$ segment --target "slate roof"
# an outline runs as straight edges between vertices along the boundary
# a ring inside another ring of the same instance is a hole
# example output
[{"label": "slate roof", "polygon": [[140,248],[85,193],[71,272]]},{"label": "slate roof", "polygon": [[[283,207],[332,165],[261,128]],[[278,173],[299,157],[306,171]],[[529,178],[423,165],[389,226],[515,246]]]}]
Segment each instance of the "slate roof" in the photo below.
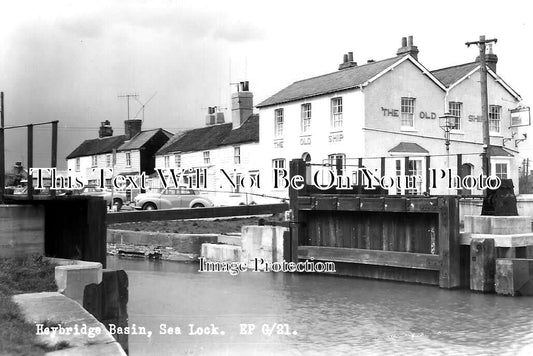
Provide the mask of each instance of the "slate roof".
[{"label": "slate roof", "polygon": [[79,157],[110,153],[115,149],[119,151],[138,149],[144,146],[148,141],[151,138],[160,130],[170,138],[172,134],[166,130],[160,129],[154,129],[150,130],[142,131],[126,142],[125,135],[113,136],[86,140],[67,156],[66,159],[70,159]]},{"label": "slate roof", "polygon": [[353,88],[363,84],[395,63],[401,60],[404,56],[396,56],[396,57],[339,70],[335,72],[303,80],[295,82],[257,105],[257,107],[264,107],[288,102],[292,101]]},{"label": "slate roof", "polygon": [[158,128],[160,129],[155,129],[144,131],[142,131],[131,139],[129,141],[125,141],[121,146],[117,148],[117,151],[122,151],[139,149],[145,145],[158,131],[162,131],[170,139],[173,135],[169,132],[165,130]]},{"label": "slate roof", "polygon": [[208,126],[196,129],[189,130],[175,136],[156,152],[156,155],[162,155],[173,152],[184,152],[201,151],[213,149],[226,145],[246,143],[247,142],[259,142],[259,116],[256,114],[251,116],[238,128],[232,131],[232,124],[230,123]]},{"label": "slate roof", "polygon": [[107,153],[111,153],[115,149],[119,147],[124,143],[125,139],[125,135],[118,136],[113,136],[86,140],[83,142],[66,157],[68,159],[76,158],[77,157],[88,156]]},{"label": "slate roof", "polygon": [[259,142],[259,115],[255,114],[247,119],[240,127],[236,129],[231,131],[227,137],[223,140],[222,145],[236,144],[250,142]]},{"label": "slate roof", "polygon": [[472,63],[467,63],[439,69],[431,71],[432,74],[447,87],[451,86],[453,84],[476,68],[480,64],[477,62],[470,62]]},{"label": "slate roof", "polygon": [[430,152],[428,151],[419,145],[415,143],[407,142],[401,142],[396,146],[388,151],[388,152],[395,153],[421,153],[426,154]]}]

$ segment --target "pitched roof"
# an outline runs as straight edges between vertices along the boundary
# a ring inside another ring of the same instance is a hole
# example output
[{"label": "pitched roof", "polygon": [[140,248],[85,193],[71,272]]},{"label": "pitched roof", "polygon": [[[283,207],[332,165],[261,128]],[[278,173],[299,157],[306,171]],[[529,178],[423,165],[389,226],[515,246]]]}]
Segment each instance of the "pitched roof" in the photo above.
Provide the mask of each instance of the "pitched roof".
[{"label": "pitched roof", "polygon": [[259,115],[255,114],[249,117],[239,128],[232,130],[232,124],[230,123],[208,126],[196,129],[185,131],[175,136],[156,152],[156,155],[162,155],[174,152],[186,152],[210,150],[221,146],[235,144],[250,142],[259,142]]},{"label": "pitched roof", "polygon": [[500,146],[496,146],[493,145],[489,146],[489,154],[492,158],[492,156],[499,157],[513,157],[514,155],[509,151],[507,149]]},{"label": "pitched roof", "polygon": [[144,146],[154,135],[160,131],[164,133],[169,139],[173,135],[169,132],[160,128],[150,130],[142,131],[129,140],[124,142],[121,146],[117,148],[117,151],[121,151],[138,149]]},{"label": "pitched roof", "polygon": [[295,82],[257,105],[257,107],[264,107],[306,98],[353,88],[362,85],[392,65],[404,58],[400,56],[352,67],[327,74]]},{"label": "pitched roof", "polygon": [[234,144],[250,142],[259,142],[259,114],[254,114],[249,117],[239,128],[230,131],[229,135],[223,140],[222,145]]},{"label": "pitched roof", "polygon": [[393,153],[421,153],[426,154],[430,152],[428,151],[419,145],[415,143],[407,142],[401,142],[396,146],[389,150],[388,152]]},{"label": "pitched roof", "polygon": [[100,154],[109,153],[123,144],[125,140],[125,135],[121,135],[117,136],[113,136],[86,140],[83,142],[66,157],[68,159],[85,156]]},{"label": "pitched roof", "polygon": [[439,69],[431,71],[432,74],[447,87],[448,87],[464,77],[478,66],[479,66],[479,62],[470,62],[472,63],[467,63],[453,66]]}]

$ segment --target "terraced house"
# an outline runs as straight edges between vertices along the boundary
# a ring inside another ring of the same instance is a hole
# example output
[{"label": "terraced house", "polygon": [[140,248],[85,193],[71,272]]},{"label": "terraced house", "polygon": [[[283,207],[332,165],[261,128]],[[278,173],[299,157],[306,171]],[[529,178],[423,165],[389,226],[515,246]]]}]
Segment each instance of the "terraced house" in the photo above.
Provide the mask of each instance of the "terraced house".
[{"label": "terraced house", "polygon": [[143,172],[148,175],[154,172],[155,164],[155,152],[161,148],[173,135],[169,132],[163,129],[142,130],[142,120],[138,119],[125,120],[125,133],[121,135],[113,135],[113,130],[109,121],[102,122],[99,131],[99,137],[87,140],[83,142],[67,156],[68,168],[71,176],[80,178],[85,184],[97,184],[100,177],[100,169],[104,169],[106,185],[110,185],[112,175],[135,176]]},{"label": "terraced house", "polygon": [[[265,154],[259,149],[259,116],[253,113],[253,94],[249,90],[248,82],[241,82],[237,92],[232,94],[231,122],[226,124],[224,114],[211,107],[206,117],[206,126],[186,131],[176,135],[156,153],[156,168],[163,169],[167,178],[171,175],[170,169],[174,169],[175,174],[183,171],[183,182],[188,184],[189,179],[194,186],[200,186],[204,192],[213,196],[216,203],[224,205],[249,204],[257,202],[257,198],[253,193],[259,188],[250,182],[258,182],[261,157]],[[153,188],[161,188],[160,179],[153,179]]]},{"label": "terraced house", "polygon": [[[480,86],[480,64],[478,60],[437,70],[429,70],[417,60],[419,51],[412,38],[404,38],[394,57],[357,65],[351,52],[345,55],[337,71],[296,82],[281,90],[259,104],[261,150],[263,154],[262,182],[271,194],[286,194],[286,190],[272,190],[272,167],[287,167],[290,159],[301,158],[318,166],[324,164],[331,165],[344,174],[362,166],[390,176],[405,175],[422,175],[424,180],[418,183],[414,189],[394,188],[389,189],[390,194],[414,193],[419,194],[426,192],[426,168],[449,168],[459,176],[481,173],[483,145]],[[491,52],[487,54],[488,76],[488,100],[489,106],[491,171],[502,178],[512,178],[517,189],[517,168],[521,134],[521,128],[511,127],[511,111],[520,106],[521,96],[507,84],[496,71],[497,57]],[[449,155],[446,150],[446,142],[439,118],[448,112],[455,116],[448,122],[449,138]],[[433,194],[453,194],[443,184],[427,192]],[[463,154],[459,163],[457,155]]]}]

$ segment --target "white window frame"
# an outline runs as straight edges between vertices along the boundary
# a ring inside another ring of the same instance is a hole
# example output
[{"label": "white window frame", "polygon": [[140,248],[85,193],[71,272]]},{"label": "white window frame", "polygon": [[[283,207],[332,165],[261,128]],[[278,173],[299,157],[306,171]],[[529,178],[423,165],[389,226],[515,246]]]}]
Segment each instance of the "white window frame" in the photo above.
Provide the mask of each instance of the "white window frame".
[{"label": "white window frame", "polygon": [[91,158],[91,166],[93,167],[97,167],[98,165],[98,159],[97,155],[92,155]]},{"label": "white window frame", "polygon": [[[494,169],[494,175],[500,178],[501,179],[508,179],[509,177],[509,166],[507,162],[496,162],[495,161],[493,171]],[[504,170],[498,169],[501,168],[504,167]]]},{"label": "white window frame", "polygon": [[75,160],[75,170],[76,172],[80,172],[81,166],[80,162],[80,158],[78,156]]},{"label": "white window frame", "polygon": [[301,133],[304,134],[309,132],[311,128],[311,122],[312,108],[311,103],[305,103],[301,105]]},{"label": "white window frame", "polygon": [[164,166],[165,168],[169,168],[170,166],[170,157],[169,155],[165,155],[164,158]]},{"label": "white window frame", "polygon": [[501,134],[501,119],[502,107],[499,105],[489,105],[488,115],[489,131],[491,133]]},{"label": "white window frame", "polygon": [[203,158],[204,164],[210,164],[210,151],[204,151],[203,154]]},{"label": "white window frame", "polygon": [[106,167],[111,167],[111,154],[107,154],[106,157]]},{"label": "white window frame", "polygon": [[414,124],[415,111],[416,103],[416,98],[410,97],[401,97],[401,108],[400,112],[401,128],[404,129],[414,129],[415,125]]},{"label": "white window frame", "polygon": [[274,136],[277,138],[282,137],[283,133],[284,117],[284,109],[282,108],[278,108],[280,109],[275,109],[274,114],[275,118],[274,123]]},{"label": "white window frame", "polygon": [[131,153],[129,152],[125,152],[125,159],[126,167],[131,167]]},{"label": "white window frame", "polygon": [[451,115],[455,116],[453,124],[454,126],[450,129],[458,131],[461,130],[461,123],[463,108],[463,103],[461,102],[451,101],[447,104],[449,104],[449,110],[448,110],[450,114]]},{"label": "white window frame", "polygon": [[272,168],[280,168],[285,169],[285,164],[286,160],[283,158],[277,158],[272,160]]},{"label": "white window frame", "polygon": [[[329,164],[331,168],[335,168],[335,172],[342,175],[345,172],[346,168],[346,154],[342,153],[335,153],[333,154],[329,154],[328,157],[328,164]],[[337,160],[339,157],[342,161],[342,166],[339,173],[339,167],[337,167]]]},{"label": "white window frame", "polygon": [[177,153],[175,155],[175,167],[177,168],[181,168],[181,154]]},{"label": "white window frame", "polygon": [[343,102],[342,97],[336,97],[331,99],[331,128],[335,129],[339,129],[343,127]]},{"label": "white window frame", "polygon": [[241,147],[239,146],[234,146],[234,164],[241,164]]}]

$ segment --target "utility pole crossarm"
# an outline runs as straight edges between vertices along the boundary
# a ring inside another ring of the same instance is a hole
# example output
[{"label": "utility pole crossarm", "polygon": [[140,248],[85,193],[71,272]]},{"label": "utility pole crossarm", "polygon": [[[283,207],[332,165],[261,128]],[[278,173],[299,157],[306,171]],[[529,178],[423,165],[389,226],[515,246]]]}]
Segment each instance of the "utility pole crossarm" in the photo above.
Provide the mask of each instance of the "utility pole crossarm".
[{"label": "utility pole crossarm", "polygon": [[[472,45],[479,45],[483,43],[497,43],[497,39],[495,38],[493,39],[483,40],[477,41],[467,42],[464,44],[468,47],[470,47]],[[482,37],[484,38],[484,36],[479,36]]]}]

